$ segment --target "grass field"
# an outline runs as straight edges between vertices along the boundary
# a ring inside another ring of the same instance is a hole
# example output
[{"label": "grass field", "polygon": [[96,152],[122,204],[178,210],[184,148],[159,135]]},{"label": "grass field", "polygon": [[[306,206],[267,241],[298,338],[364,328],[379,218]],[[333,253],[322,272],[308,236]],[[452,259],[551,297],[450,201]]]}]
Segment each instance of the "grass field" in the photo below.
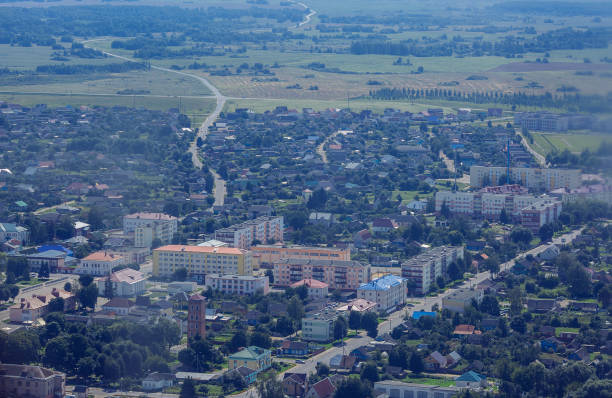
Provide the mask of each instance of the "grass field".
[{"label": "grass field", "polygon": [[563,151],[567,149],[572,152],[577,153],[581,152],[586,149],[595,150],[604,142],[612,142],[612,136],[600,134],[573,134],[569,133],[565,134],[561,133],[541,133],[532,133],[534,140],[533,148],[543,155],[556,151]]},{"label": "grass field", "polygon": [[423,377],[417,377],[409,375],[405,377],[402,381],[410,383],[414,383],[432,385],[440,386],[445,387],[454,386],[455,382],[453,380],[441,378]]}]

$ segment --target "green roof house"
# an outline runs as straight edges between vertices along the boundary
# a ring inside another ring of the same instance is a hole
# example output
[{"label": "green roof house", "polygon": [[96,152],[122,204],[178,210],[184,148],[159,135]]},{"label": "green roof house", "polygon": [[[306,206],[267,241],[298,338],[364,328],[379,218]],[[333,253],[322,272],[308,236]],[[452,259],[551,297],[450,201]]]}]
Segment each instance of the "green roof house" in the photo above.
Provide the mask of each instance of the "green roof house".
[{"label": "green roof house", "polygon": [[244,366],[259,372],[263,371],[271,367],[272,360],[271,359],[271,351],[255,346],[250,346],[242,350],[229,356],[228,359],[228,370],[235,369]]}]

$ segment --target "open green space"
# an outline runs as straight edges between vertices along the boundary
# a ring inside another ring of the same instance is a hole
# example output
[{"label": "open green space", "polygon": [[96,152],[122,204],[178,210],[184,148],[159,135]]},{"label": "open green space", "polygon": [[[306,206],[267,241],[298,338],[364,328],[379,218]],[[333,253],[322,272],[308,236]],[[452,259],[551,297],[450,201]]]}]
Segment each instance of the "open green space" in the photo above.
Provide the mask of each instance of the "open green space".
[{"label": "open green space", "polygon": [[414,383],[432,385],[440,386],[445,387],[454,386],[454,381],[449,379],[442,378],[426,377],[419,377],[414,375],[410,375],[405,377],[402,381],[410,383]]},{"label": "open green space", "polygon": [[598,134],[566,133],[551,133],[533,132],[534,144],[531,146],[537,151],[543,155],[557,151],[561,152],[567,149],[571,152],[579,153],[586,149],[595,150],[604,142],[612,142],[612,138],[610,135]]}]

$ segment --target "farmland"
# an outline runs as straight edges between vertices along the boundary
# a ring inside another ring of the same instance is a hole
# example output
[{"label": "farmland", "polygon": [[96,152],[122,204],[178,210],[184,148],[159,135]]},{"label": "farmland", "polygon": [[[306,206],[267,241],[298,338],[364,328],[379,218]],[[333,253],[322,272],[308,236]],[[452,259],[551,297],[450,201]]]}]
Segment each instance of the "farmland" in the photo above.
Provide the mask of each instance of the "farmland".
[{"label": "farmland", "polygon": [[578,153],[586,149],[593,150],[597,149],[603,142],[612,142],[612,138],[608,135],[598,134],[577,134],[533,133],[534,141],[533,148],[543,155],[556,151],[560,152],[567,149],[571,152]]}]

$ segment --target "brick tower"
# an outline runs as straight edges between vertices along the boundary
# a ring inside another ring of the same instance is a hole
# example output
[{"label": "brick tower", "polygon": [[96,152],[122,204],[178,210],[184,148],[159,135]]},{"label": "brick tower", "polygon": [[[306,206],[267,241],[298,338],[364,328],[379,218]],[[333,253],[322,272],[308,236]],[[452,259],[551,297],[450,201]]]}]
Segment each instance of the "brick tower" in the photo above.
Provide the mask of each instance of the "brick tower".
[{"label": "brick tower", "polygon": [[206,305],[206,301],[204,297],[198,294],[195,294],[189,298],[188,307],[188,337],[191,338],[197,335],[204,339],[206,334],[205,323]]}]

